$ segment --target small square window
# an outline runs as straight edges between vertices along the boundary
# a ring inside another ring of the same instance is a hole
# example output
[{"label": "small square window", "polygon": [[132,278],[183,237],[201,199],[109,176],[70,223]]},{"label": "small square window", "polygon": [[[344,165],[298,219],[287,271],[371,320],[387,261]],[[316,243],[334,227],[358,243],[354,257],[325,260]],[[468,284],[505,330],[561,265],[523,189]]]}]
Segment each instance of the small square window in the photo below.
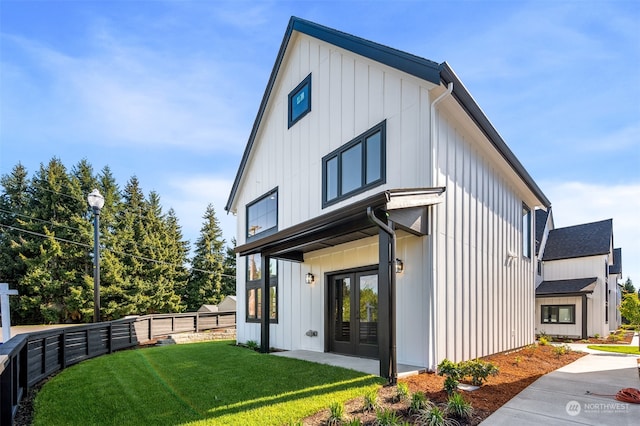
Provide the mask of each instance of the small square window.
[{"label": "small square window", "polygon": [[311,111],[311,73],[288,95],[288,127],[290,128],[299,120]]}]

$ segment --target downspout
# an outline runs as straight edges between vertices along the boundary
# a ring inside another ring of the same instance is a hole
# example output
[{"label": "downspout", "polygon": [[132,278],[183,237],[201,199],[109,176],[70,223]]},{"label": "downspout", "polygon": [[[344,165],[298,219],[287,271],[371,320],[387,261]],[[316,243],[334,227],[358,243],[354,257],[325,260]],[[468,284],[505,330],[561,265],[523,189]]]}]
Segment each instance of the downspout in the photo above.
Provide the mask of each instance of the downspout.
[{"label": "downspout", "polygon": [[389,332],[390,336],[390,375],[389,380],[392,385],[397,384],[398,373],[397,372],[396,339],[396,280],[395,266],[396,264],[396,234],[393,228],[389,226],[376,217],[373,211],[372,207],[367,207],[367,214],[370,220],[391,237],[391,246],[390,250],[391,264],[390,291],[389,300],[390,310],[389,314],[390,328]]},{"label": "downspout", "polygon": [[[430,370],[435,371],[436,367],[437,353],[437,330],[436,326],[437,320],[436,310],[437,306],[437,287],[436,258],[437,245],[436,240],[437,230],[435,224],[435,216],[434,211],[436,207],[432,205],[431,209],[431,236],[430,240],[431,256],[431,273],[432,299],[430,302],[431,310],[430,314],[431,323],[429,339],[429,350],[433,349]],[[437,187],[437,156],[435,122],[436,105],[441,102],[444,98],[451,94],[453,90],[453,82],[449,82],[446,91],[439,96],[431,103],[430,112],[430,137],[431,159],[431,187]]]}]

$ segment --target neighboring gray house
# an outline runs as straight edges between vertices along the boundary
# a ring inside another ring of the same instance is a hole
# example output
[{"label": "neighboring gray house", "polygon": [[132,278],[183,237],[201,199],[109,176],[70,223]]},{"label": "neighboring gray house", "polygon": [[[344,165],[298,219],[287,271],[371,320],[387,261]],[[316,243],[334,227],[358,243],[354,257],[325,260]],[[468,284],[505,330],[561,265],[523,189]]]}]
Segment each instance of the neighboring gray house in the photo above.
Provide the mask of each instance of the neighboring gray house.
[{"label": "neighboring gray house", "polygon": [[259,341],[263,352],[272,348],[336,353],[378,359],[381,376],[393,379],[399,363],[433,370],[445,357],[457,362],[517,348],[534,342],[535,293],[534,208],[550,208],[549,201],[495,129],[451,67],[294,17],[286,30],[225,208],[237,217],[237,341]]},{"label": "neighboring gray house", "polygon": [[198,310],[198,312],[217,312],[236,311],[236,296],[227,296],[217,305],[211,305],[205,304],[201,306]]},{"label": "neighboring gray house", "polygon": [[613,219],[550,230],[539,249],[542,262],[541,266],[543,279],[536,289],[536,332],[552,335],[584,338],[595,335],[606,336],[619,325],[619,316],[616,312],[619,299],[616,278],[610,277],[611,267],[618,268],[621,263],[615,261],[616,252],[613,247]]}]

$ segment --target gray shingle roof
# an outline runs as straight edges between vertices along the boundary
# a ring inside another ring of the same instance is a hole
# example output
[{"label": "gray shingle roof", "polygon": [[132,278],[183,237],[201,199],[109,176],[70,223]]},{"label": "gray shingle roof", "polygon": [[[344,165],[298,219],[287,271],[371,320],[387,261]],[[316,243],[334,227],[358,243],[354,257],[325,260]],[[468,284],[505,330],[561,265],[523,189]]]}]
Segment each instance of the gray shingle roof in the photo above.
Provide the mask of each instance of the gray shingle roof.
[{"label": "gray shingle roof", "polygon": [[613,259],[614,263],[609,268],[609,273],[612,274],[621,274],[622,272],[622,268],[621,264],[622,262],[621,248],[615,248],[614,250]]},{"label": "gray shingle roof", "polygon": [[549,212],[538,208],[535,212],[535,234],[536,240],[535,251],[536,255],[538,255],[544,232]]},{"label": "gray shingle roof", "polygon": [[588,293],[592,293],[594,291],[597,280],[597,278],[587,278],[551,281],[543,281],[536,289],[536,296],[557,295]]},{"label": "gray shingle roof", "polygon": [[568,227],[564,228],[560,228],[550,231],[548,237],[543,256],[544,261],[590,256],[609,253],[613,234],[612,218],[602,221]]}]

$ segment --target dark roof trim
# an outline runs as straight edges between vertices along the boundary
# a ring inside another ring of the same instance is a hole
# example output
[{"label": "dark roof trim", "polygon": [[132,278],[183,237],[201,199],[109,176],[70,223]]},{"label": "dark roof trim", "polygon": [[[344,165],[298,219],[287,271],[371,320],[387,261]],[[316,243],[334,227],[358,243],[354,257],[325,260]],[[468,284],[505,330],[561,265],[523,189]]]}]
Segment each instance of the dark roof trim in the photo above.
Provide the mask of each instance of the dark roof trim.
[{"label": "dark roof trim", "polygon": [[496,149],[535,195],[536,195],[546,208],[550,207],[551,203],[508,146],[494,127],[447,62],[443,62],[440,66],[441,70],[440,75],[445,86],[452,82],[453,84],[453,96],[472,119],[493,145]]},{"label": "dark roof trim", "polygon": [[622,272],[622,254],[621,256],[622,249],[620,248],[614,248],[613,257],[613,264],[609,266],[609,273],[614,275],[621,274]]},{"label": "dark roof trim", "polygon": [[284,36],[244,152],[226,205],[225,210],[229,213],[248,160],[272,90],[274,85],[290,39],[294,30],[350,51],[425,80],[436,84],[454,82],[453,96],[519,176],[547,208],[552,204],[534,181],[500,136],[450,67],[446,62],[441,64],[380,44],[333,29],[305,20],[295,17],[291,17]]},{"label": "dark roof trim", "polygon": [[575,295],[579,295],[593,293],[597,282],[597,278],[593,277],[591,278],[587,278],[547,281],[543,281],[536,289],[536,297],[568,296]]}]

